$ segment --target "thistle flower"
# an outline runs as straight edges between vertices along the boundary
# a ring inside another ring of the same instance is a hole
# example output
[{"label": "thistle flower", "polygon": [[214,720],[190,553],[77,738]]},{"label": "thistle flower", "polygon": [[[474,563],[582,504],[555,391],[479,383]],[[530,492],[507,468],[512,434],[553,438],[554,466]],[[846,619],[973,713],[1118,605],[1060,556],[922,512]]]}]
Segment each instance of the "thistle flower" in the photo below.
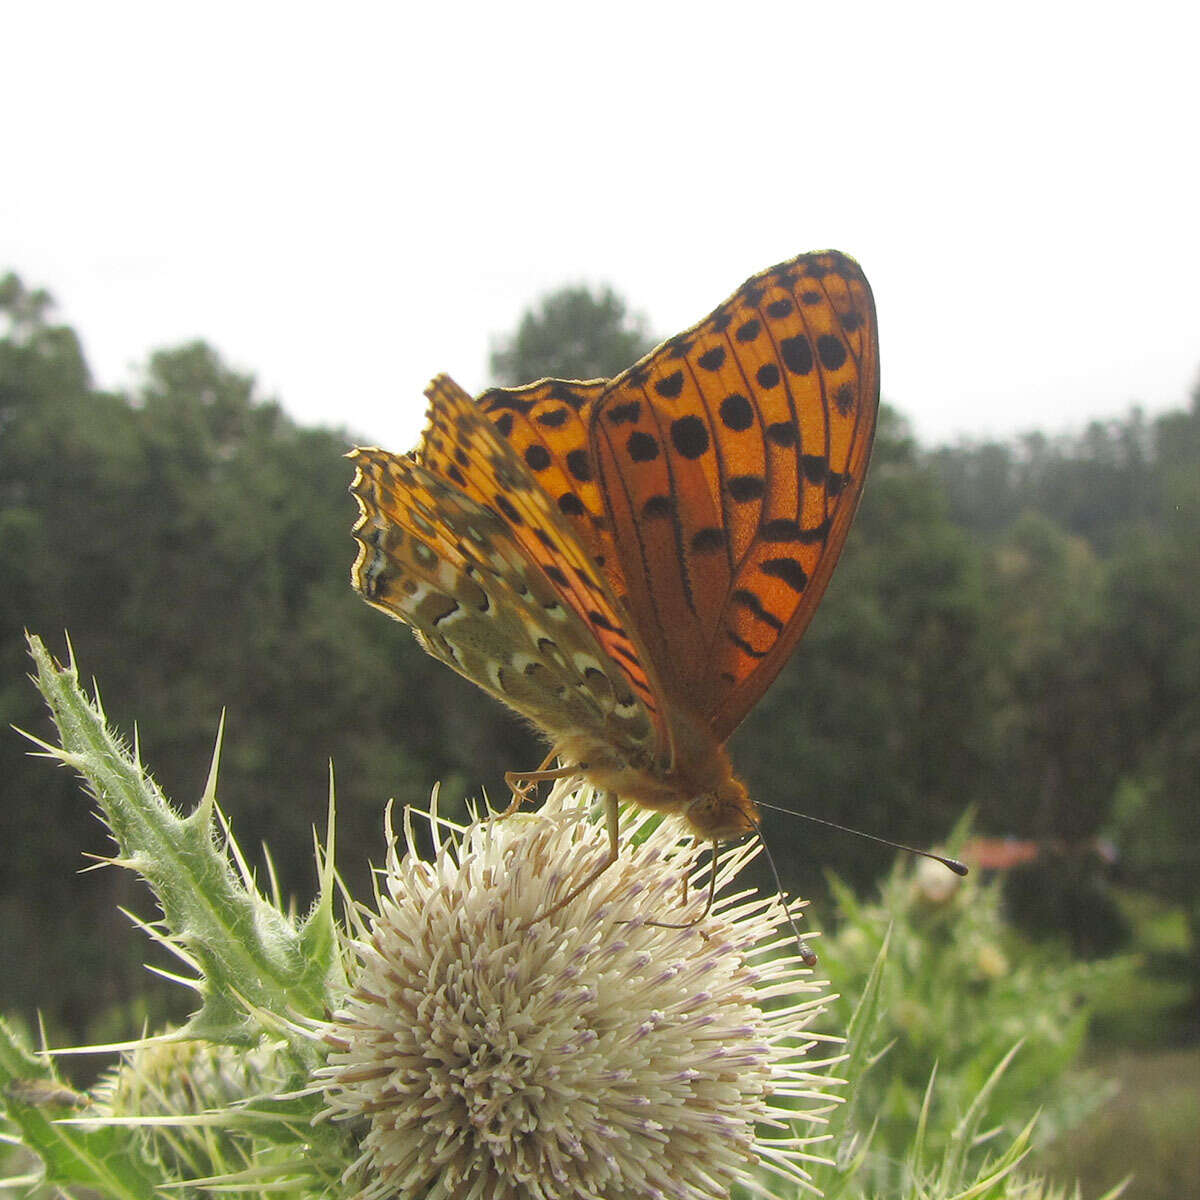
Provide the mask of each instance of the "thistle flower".
[{"label": "thistle flower", "polygon": [[948,870],[940,863],[927,858],[919,858],[912,871],[912,887],[915,898],[931,908],[937,908],[948,904],[957,894],[964,883],[961,876]]},{"label": "thistle flower", "polygon": [[250,1048],[219,1045],[196,1040],[180,1041],[150,1041],[125,1056],[120,1066],[104,1074],[90,1092],[99,1111],[113,1115],[179,1115],[228,1107],[256,1096],[266,1095],[285,1089],[288,1065],[276,1046],[265,1043]]},{"label": "thistle flower", "polygon": [[539,813],[452,827],[431,811],[427,821],[438,845],[433,863],[418,858],[413,821],[405,820],[405,855],[393,835],[376,913],[364,915],[355,986],[325,1031],[332,1050],[321,1072],[329,1117],[362,1121],[361,1154],[345,1178],[357,1180],[362,1200],[399,1196],[436,1200],[679,1200],[725,1196],[736,1181],[767,1197],[765,1179],[806,1183],[820,1124],[834,1099],[821,1091],[829,1062],[806,1057],[820,1038],[806,1031],[823,1004],[817,986],[800,965],[781,900],[728,889],[756,845],[725,851],[717,867],[717,898],[707,916],[707,855],[668,820],[626,813],[619,859],[573,902],[552,913],[553,905],[606,859],[607,834],[559,788]]},{"label": "thistle flower", "polygon": [[[263,1179],[268,1160],[294,1179],[301,1156],[290,1154],[288,1148],[266,1147],[256,1137],[263,1125],[248,1112],[256,1101],[271,1103],[273,1094],[285,1091],[295,1067],[282,1046],[265,1041],[250,1047],[219,1045],[199,1040],[171,1041],[149,1039],[125,1053],[119,1066],[105,1074],[91,1090],[92,1109],[87,1116],[123,1120],[138,1142],[139,1157],[165,1179],[234,1178],[230,1173],[254,1168]],[[199,1114],[221,1114],[218,1121],[197,1119]]]}]

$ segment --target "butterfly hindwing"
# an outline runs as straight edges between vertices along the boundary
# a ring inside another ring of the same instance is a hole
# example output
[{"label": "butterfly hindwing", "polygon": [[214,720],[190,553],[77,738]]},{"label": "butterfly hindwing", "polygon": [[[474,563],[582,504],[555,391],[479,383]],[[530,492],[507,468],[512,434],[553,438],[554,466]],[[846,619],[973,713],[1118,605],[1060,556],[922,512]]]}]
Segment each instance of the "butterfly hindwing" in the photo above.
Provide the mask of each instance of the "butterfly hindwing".
[{"label": "butterfly hindwing", "polygon": [[504,520],[411,458],[368,448],[353,453],[357,469],[351,489],[362,514],[353,531],[360,548],[351,579],[366,601],[410,625],[427,651],[537,724],[553,738],[584,731],[631,755],[653,752],[658,738],[648,710],[631,690],[627,678],[515,540]]},{"label": "butterfly hindwing", "polygon": [[611,549],[611,535],[603,537],[606,528],[604,502],[597,483],[588,442],[590,408],[606,391],[608,380],[575,381],[546,379],[519,388],[493,388],[481,394],[475,401],[554,502],[562,518],[569,522],[603,568],[605,551]]},{"label": "butterfly hindwing", "polygon": [[590,443],[622,565],[634,625],[668,697],[707,721],[717,739],[724,741],[773,679],[811,619],[845,539],[859,497],[871,445],[878,401],[877,329],[871,292],[856,262],[829,251],[800,257],[755,276],[699,325],[664,344],[616,379],[591,411]]},{"label": "butterfly hindwing", "polygon": [[419,461],[498,517],[530,562],[537,566],[601,646],[607,658],[623,675],[659,729],[661,753],[669,754],[669,739],[651,670],[634,632],[626,627],[623,604],[614,596],[610,583],[570,524],[506,439],[465,391],[446,376],[437,376],[425,392],[430,401],[427,427],[416,455]]}]

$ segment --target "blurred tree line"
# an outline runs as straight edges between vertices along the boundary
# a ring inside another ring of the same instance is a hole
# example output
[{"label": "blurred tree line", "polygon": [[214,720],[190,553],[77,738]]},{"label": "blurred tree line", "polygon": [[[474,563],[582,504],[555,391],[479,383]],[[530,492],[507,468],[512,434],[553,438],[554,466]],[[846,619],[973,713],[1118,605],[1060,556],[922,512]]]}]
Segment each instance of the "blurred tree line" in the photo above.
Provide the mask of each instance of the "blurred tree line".
[{"label": "blurred tree line", "polygon": [[[1150,420],[1137,409],[1121,420],[1093,423],[1081,434],[921,449],[898,413],[885,407],[861,514],[817,618],[796,655],[732,743],[754,796],[919,845],[937,841],[970,808],[977,832],[1037,840],[1045,852],[1010,882],[1010,907],[1031,929],[1061,938],[1080,954],[1109,953],[1126,938],[1102,844],[1116,846],[1116,882],[1181,906],[1191,930],[1191,979],[1200,981],[1200,399],[1198,388],[1188,407]],[[55,642],[67,630],[84,671],[102,679],[107,714],[130,734],[137,719],[143,757],[179,804],[199,798],[221,710],[228,714],[219,793],[245,846],[269,838],[283,887],[303,902],[312,889],[311,827],[324,825],[330,759],[336,768],[339,864],[361,890],[368,858],[380,859],[384,800],[423,803],[439,778],[447,803],[486,788],[498,798],[504,769],[535,764],[542,749],[517,720],[421,652],[404,630],[361,603],[347,582],[353,553],[346,430],[301,428],[202,342],[154,353],[131,394],[96,389],[75,331],[55,322],[51,298],[10,276],[0,282],[0,722],[45,735],[49,724],[26,677],[24,628]],[[6,1010],[46,1016],[76,1036],[101,1036],[105,1016],[147,992],[134,938],[98,935],[122,905],[145,912],[132,878],[120,870],[80,875],[81,851],[103,855],[106,843],[70,775],[30,756],[25,741],[0,733],[0,969]],[[649,346],[644,324],[612,293],[570,287],[545,298],[493,352],[497,383],[614,374]],[[768,835],[789,888],[820,893],[825,867],[860,887],[883,874],[890,852],[772,813]]]}]

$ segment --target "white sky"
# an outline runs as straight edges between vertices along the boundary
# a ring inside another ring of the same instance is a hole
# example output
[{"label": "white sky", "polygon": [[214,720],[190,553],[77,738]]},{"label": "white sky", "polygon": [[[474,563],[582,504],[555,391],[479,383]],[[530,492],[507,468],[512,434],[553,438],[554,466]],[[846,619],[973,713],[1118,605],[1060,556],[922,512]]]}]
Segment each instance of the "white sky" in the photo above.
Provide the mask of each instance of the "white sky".
[{"label": "white sky", "polygon": [[882,326],[883,394],[912,418],[922,439],[1072,428],[1140,401],[1152,411],[1184,403],[1200,369],[1200,9],[1181,0],[1135,4],[823,2],[554,3],[107,4],[1,1],[0,265],[53,292],[104,386],[130,384],[149,350],[202,336],[302,421],[340,423],[397,450],[417,436],[427,378],[444,369],[474,392],[488,384],[487,350],[539,293],[568,281],[609,282],[666,337],[702,317],[751,273],[803,250],[836,247],[856,255],[873,283]]}]

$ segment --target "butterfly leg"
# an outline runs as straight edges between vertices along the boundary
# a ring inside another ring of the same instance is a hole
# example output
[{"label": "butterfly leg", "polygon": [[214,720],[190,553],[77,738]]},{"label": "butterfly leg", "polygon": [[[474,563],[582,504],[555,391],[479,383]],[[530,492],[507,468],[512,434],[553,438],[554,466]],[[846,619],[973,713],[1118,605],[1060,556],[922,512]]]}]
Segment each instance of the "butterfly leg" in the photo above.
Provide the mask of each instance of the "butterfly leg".
[{"label": "butterfly leg", "polygon": [[514,814],[528,798],[533,787],[540,782],[563,779],[577,773],[577,767],[572,766],[547,769],[549,765],[557,756],[557,752],[552,749],[537,769],[530,772],[510,771],[505,774],[505,784],[510,788],[511,796],[510,804],[503,813],[499,814],[499,820]]},{"label": "butterfly leg", "polygon": [[616,794],[606,791],[604,798],[606,827],[608,835],[608,851],[603,861],[581,882],[559,901],[524,924],[523,928],[552,915],[564,907],[593,885],[605,871],[615,863],[618,857],[619,841],[619,809]]},{"label": "butterfly leg", "polygon": [[[715,840],[712,845],[712,856],[710,866],[710,876],[707,901],[703,912],[693,920],[681,923],[670,923],[654,921],[646,921],[647,925],[664,928],[681,929],[693,927],[703,921],[711,912],[715,899],[715,895],[717,872],[717,862],[718,844]],[[687,887],[687,881],[685,876],[684,883],[684,901],[686,905]]]}]

